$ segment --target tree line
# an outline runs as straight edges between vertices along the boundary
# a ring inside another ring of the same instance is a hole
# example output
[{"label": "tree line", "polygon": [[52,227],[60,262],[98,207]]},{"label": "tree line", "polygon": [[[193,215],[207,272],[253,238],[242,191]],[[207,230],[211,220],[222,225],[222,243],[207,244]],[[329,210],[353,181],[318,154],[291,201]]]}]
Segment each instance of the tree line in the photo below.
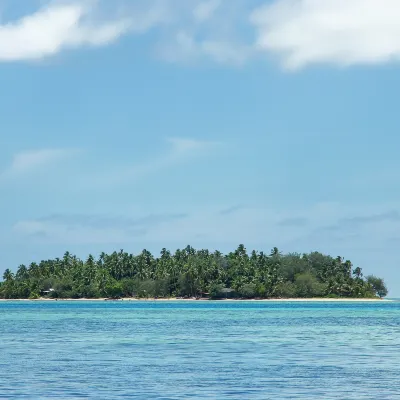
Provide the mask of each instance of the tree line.
[{"label": "tree line", "polygon": [[236,250],[225,255],[218,251],[197,250],[190,246],[176,250],[174,254],[164,248],[157,258],[145,249],[138,256],[121,251],[110,254],[101,253],[97,260],[92,254],[84,261],[66,251],[63,257],[20,266],[14,274],[9,268],[4,272],[3,280],[0,284],[0,298],[13,299],[35,299],[44,295],[53,298],[103,298],[136,297],[140,298],[159,297],[207,297],[218,299],[231,297],[247,299],[258,298],[304,298],[317,297],[362,298],[385,297],[388,292],[384,280],[372,275],[364,278],[361,267],[354,267],[351,262],[340,257],[335,258],[316,252],[305,254],[291,253],[283,255],[276,247],[268,253],[253,251],[249,254],[244,246],[240,244]]}]

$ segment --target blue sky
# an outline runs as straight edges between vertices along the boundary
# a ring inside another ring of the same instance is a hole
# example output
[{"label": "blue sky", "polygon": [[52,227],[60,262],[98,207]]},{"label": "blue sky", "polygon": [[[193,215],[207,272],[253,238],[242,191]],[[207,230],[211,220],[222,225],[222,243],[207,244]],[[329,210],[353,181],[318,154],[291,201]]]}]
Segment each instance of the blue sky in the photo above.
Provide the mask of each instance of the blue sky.
[{"label": "blue sky", "polygon": [[400,43],[400,7],[397,1],[366,0],[190,0],[42,1],[18,2],[0,0],[0,122],[0,271],[44,258],[60,257],[66,249],[83,257],[90,253],[123,249],[134,253],[146,248],[156,253],[164,246],[172,250],[188,245],[230,251],[242,242],[249,248],[267,251],[275,245],[285,252],[318,250],[335,256],[341,255],[369,273],[373,272],[387,279],[392,296],[400,296],[400,277],[397,246],[400,242],[400,184],[398,151],[400,147],[398,103]]}]

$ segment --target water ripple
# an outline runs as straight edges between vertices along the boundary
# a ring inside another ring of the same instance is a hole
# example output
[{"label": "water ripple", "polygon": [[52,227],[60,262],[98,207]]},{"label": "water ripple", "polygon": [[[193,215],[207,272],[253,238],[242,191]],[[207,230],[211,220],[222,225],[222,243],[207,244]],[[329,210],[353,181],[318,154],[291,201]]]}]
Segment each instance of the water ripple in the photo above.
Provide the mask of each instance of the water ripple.
[{"label": "water ripple", "polygon": [[168,303],[147,301],[130,303],[80,302],[14,302],[0,303],[0,398],[11,399],[225,399],[383,399],[400,398],[400,303],[286,303],[222,302]]}]

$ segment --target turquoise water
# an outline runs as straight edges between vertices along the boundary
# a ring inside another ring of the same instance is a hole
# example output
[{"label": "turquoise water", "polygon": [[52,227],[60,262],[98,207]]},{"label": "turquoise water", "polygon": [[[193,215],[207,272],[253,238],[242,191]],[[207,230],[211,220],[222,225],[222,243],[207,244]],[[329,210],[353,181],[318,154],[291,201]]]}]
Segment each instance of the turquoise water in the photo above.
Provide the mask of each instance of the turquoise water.
[{"label": "turquoise water", "polygon": [[400,399],[400,302],[358,303],[176,302],[113,302],[0,302],[0,398],[15,399],[264,399]]}]

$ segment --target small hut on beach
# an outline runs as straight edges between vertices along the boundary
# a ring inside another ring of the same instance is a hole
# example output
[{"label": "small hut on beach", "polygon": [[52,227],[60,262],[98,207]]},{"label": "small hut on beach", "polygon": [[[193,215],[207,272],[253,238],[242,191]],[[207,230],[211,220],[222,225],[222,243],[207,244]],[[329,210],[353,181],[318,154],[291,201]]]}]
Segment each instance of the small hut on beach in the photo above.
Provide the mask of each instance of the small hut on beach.
[{"label": "small hut on beach", "polygon": [[47,296],[53,292],[56,291],[52,288],[51,288],[47,290],[42,290],[41,293],[42,296]]}]

